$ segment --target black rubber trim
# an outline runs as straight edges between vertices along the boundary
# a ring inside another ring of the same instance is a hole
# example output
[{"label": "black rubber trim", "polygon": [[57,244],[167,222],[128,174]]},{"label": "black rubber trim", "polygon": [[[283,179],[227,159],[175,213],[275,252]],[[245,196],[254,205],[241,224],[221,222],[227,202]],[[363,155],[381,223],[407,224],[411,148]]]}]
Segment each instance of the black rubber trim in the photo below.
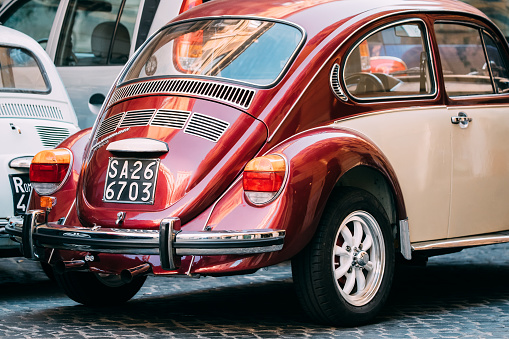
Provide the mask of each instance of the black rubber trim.
[{"label": "black rubber trim", "polygon": [[21,251],[24,257],[28,258],[32,258],[32,253],[30,244],[32,243],[31,238],[32,234],[31,233],[32,229],[31,224],[32,226],[32,214],[30,213],[25,213],[23,217],[23,228],[21,233],[22,241],[21,247]]},{"label": "black rubber trim", "polygon": [[159,252],[160,256],[161,268],[165,270],[171,270],[175,269],[173,247],[173,230],[172,223],[163,221],[160,225],[159,244]]},{"label": "black rubber trim", "polygon": [[141,249],[146,248],[148,249],[159,248],[159,241],[155,242],[151,240],[149,241],[144,241],[141,239],[123,240],[125,239],[98,239],[82,238],[53,235],[49,235],[34,233],[34,238],[37,242],[51,245],[52,244],[59,245],[64,244],[85,245],[93,247],[98,247],[104,249],[113,249],[126,248]]},{"label": "black rubber trim", "polygon": [[284,242],[284,238],[267,238],[265,239],[246,240],[230,241],[232,240],[224,241],[186,241],[177,241],[173,244],[174,248],[179,249],[219,249],[242,248],[265,247],[276,245],[282,245]]}]

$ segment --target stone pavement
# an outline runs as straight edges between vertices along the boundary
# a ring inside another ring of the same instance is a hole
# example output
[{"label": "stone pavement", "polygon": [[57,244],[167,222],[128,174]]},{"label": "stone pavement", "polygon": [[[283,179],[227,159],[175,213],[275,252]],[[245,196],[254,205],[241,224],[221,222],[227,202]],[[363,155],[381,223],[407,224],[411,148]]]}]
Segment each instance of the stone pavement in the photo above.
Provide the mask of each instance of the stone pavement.
[{"label": "stone pavement", "polygon": [[302,337],[325,338],[509,338],[509,243],[465,250],[458,253],[431,258],[427,267],[406,267],[400,272],[388,305],[373,324],[355,328],[335,328],[311,323],[301,310],[293,290],[289,264],[283,264],[245,276],[194,279],[149,277],[143,288],[134,299],[121,307],[101,308],[88,308],[71,301],[45,276],[36,263],[20,258],[0,258],[0,336],[15,338],[164,338],[293,338]]}]

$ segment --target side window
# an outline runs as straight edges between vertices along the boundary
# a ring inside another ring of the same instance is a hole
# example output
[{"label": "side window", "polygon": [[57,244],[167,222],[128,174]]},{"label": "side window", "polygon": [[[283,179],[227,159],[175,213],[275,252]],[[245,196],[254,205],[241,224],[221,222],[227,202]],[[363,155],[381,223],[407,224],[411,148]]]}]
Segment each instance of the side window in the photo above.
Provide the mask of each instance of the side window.
[{"label": "side window", "polygon": [[42,73],[44,73],[31,53],[27,50],[20,48],[4,46],[0,46],[0,91],[15,91],[38,92],[48,92],[50,89]]},{"label": "side window", "polygon": [[70,0],[59,39],[55,60],[56,66],[92,66],[114,64],[123,65],[129,57],[130,46],[140,0],[113,0],[92,2],[88,0]]},{"label": "side window", "polygon": [[352,96],[361,99],[389,98],[394,97],[428,95],[434,93],[435,87],[430,68],[429,48],[427,44],[426,31],[423,24],[419,22],[410,22],[387,27],[370,35],[359,43],[348,56],[345,63],[343,75],[343,80],[347,90]]},{"label": "side window", "polygon": [[435,26],[436,37],[443,71],[445,87],[448,95],[452,97],[457,96],[464,96],[488,94],[494,93],[494,90],[491,79],[479,28],[452,23],[437,23]]},{"label": "side window", "polygon": [[486,48],[486,52],[489,62],[489,66],[493,77],[495,88],[497,93],[505,93],[509,92],[509,72],[507,66],[506,59],[504,58],[504,54],[500,48],[500,45],[489,35],[485,32],[483,32],[483,37]]},{"label": "side window", "polygon": [[47,42],[60,0],[49,0],[43,1],[30,0],[26,1],[18,1],[9,8],[0,19],[0,22],[5,26],[22,32],[28,35],[37,41],[41,43]]}]

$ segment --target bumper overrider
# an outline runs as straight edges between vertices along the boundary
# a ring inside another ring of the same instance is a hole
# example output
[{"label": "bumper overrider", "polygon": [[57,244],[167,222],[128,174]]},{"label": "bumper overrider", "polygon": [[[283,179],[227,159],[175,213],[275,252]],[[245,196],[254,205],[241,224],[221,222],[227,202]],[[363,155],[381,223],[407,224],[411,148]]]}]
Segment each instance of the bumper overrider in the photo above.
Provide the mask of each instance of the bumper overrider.
[{"label": "bumper overrider", "polygon": [[45,223],[36,222],[46,213],[42,210],[33,210],[25,214],[23,218],[12,219],[5,228],[8,233],[21,243],[21,248],[24,256],[33,259],[39,259],[38,249],[59,249],[98,253],[109,253],[143,255],[160,255],[162,269],[175,270],[174,256],[198,255],[200,256],[233,254],[244,255],[278,251],[282,249],[285,235],[285,230],[264,229],[233,231],[180,231],[180,219],[176,218],[163,219],[158,230],[107,228],[96,226],[91,228],[66,226],[51,222]]}]

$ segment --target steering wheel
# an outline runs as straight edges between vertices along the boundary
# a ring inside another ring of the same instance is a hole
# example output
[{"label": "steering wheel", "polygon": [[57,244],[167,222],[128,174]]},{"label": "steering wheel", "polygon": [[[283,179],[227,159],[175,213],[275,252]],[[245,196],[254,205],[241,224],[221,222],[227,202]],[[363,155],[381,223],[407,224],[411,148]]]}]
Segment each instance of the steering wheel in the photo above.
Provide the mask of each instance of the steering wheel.
[{"label": "steering wheel", "polygon": [[347,88],[354,86],[356,87],[352,90],[349,90],[350,93],[355,94],[366,94],[372,92],[385,92],[385,87],[381,80],[375,75],[371,73],[355,73],[350,75],[345,78],[345,81]]}]

